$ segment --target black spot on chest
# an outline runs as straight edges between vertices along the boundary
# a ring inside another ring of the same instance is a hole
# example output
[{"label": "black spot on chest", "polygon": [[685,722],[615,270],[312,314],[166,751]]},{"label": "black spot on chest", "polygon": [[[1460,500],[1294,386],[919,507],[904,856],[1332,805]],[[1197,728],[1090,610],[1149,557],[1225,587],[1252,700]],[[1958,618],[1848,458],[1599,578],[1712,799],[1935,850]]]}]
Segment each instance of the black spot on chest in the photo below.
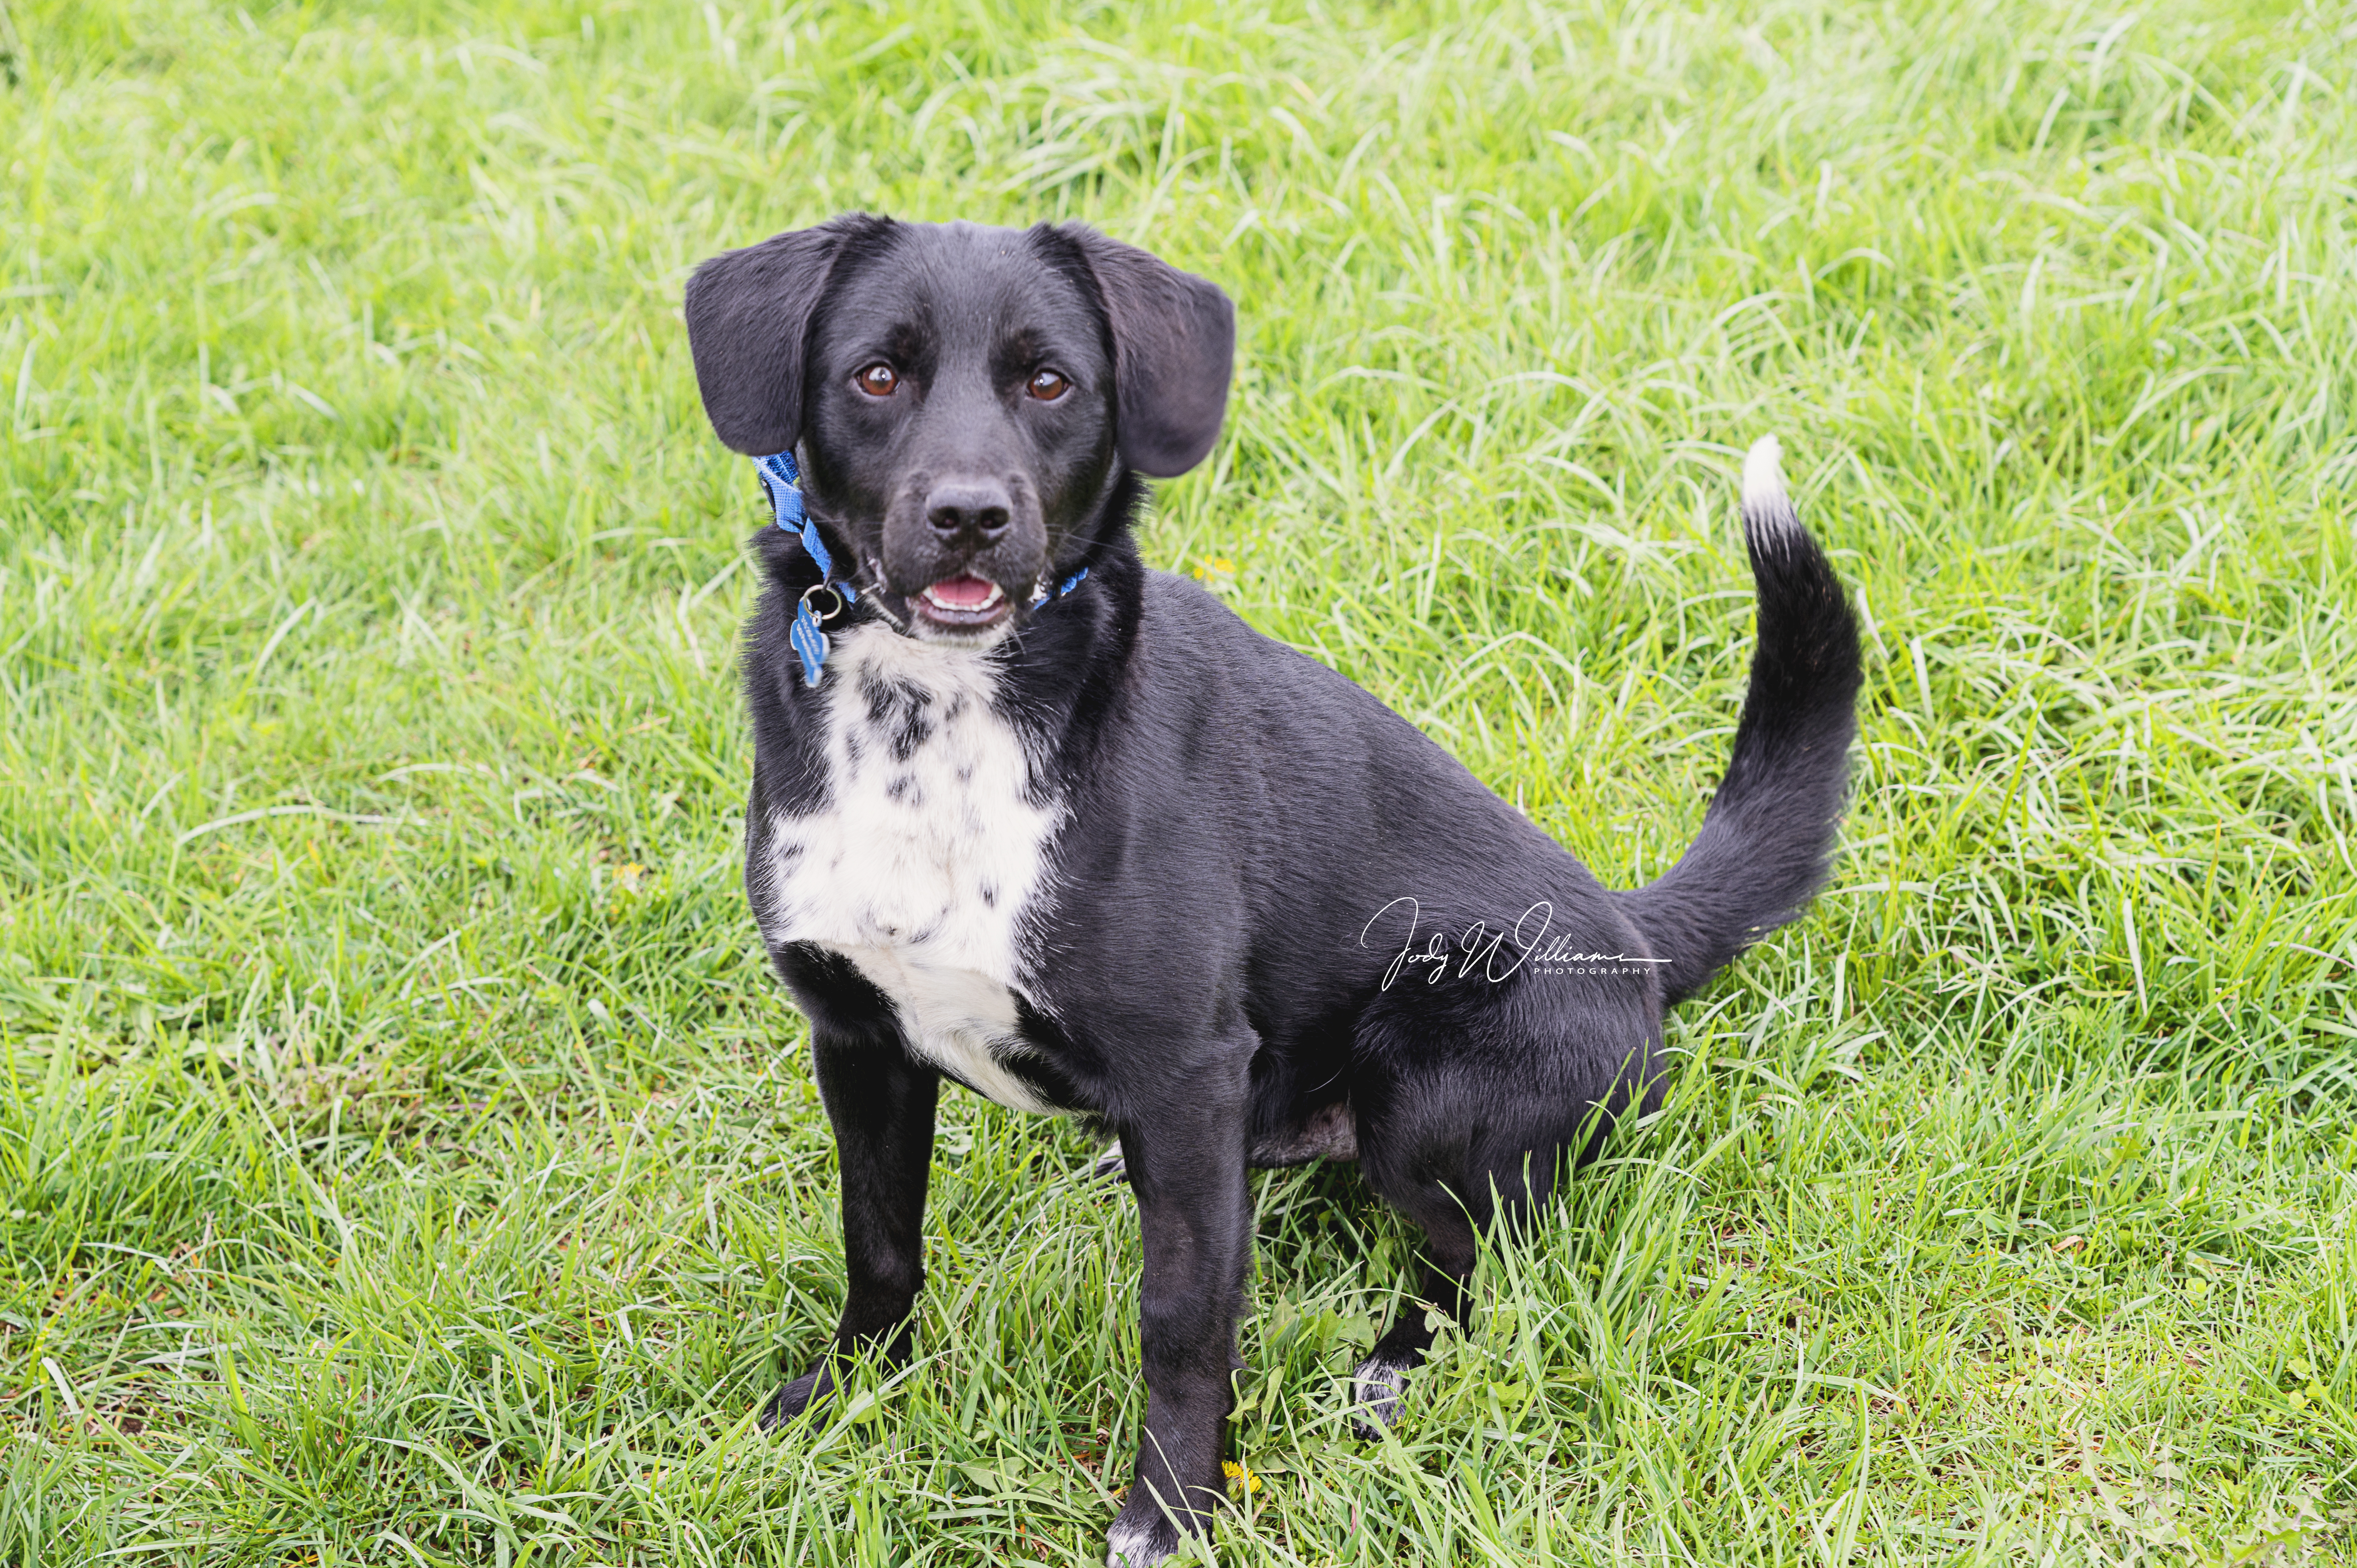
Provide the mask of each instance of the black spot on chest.
[{"label": "black spot on chest", "polygon": [[881,739],[895,761],[906,764],[932,736],[936,723],[933,712],[934,693],[913,682],[881,677],[865,671],[860,676],[860,694],[866,704],[868,728]]}]

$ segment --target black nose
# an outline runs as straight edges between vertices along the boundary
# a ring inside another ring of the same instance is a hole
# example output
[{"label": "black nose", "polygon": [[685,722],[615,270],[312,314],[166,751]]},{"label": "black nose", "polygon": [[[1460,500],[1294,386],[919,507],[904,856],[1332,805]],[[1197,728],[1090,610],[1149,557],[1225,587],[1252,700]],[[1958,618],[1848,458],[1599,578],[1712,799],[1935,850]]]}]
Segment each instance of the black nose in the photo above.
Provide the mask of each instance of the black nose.
[{"label": "black nose", "polygon": [[946,540],[970,539],[980,543],[994,541],[1007,528],[1011,518],[1012,499],[1004,486],[989,482],[958,482],[937,486],[928,497],[926,516],[931,526]]}]

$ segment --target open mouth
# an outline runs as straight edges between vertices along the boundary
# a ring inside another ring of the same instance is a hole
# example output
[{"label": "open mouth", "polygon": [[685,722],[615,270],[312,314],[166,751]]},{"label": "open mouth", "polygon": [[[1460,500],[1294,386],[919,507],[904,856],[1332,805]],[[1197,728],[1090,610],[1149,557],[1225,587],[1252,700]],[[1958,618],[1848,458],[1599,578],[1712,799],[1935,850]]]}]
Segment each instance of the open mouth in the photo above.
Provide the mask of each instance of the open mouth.
[{"label": "open mouth", "polygon": [[968,574],[935,582],[924,589],[912,603],[917,613],[929,623],[945,628],[975,629],[992,627],[1011,612],[1012,605],[998,585]]}]

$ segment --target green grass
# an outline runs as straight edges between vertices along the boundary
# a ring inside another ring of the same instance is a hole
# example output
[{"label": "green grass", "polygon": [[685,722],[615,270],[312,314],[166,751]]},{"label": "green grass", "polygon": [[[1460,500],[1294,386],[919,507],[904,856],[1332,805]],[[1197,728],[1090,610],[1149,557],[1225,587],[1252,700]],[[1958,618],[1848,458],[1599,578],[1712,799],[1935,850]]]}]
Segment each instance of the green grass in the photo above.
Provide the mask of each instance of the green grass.
[{"label": "green grass", "polygon": [[1146,550],[1402,708],[1619,886],[1656,874],[1693,833],[1727,744],[1751,636],[1730,478],[1744,443],[1781,434],[1803,514],[1835,551],[1869,623],[1856,799],[1835,889],[1677,1020],[1672,1103],[1577,1183],[1543,1238],[1484,1261],[1480,1316],[1420,1381],[1395,1442],[1346,1438],[1340,1376],[1406,1283],[1412,1240],[1346,1168],[1265,1177],[1238,1444],[1261,1481],[1218,1538],[1225,1563],[2038,1564],[2341,1561],[2357,1552],[2357,14],[2344,5],[1778,4],[1098,5],[1049,17],[967,4],[4,0],[0,70],[0,1546],[8,1563],[845,1564],[1094,1562],[1137,1433],[1134,1219],[1072,1130],[951,1096],[938,1156],[918,1365],[794,1442],[756,1435],[750,1412],[829,1328],[840,1289],[829,1140],[737,884],[748,757],[731,666],[758,491],[700,417],[676,298],[697,259],[848,206],[1013,222],[1080,215],[1222,282],[1243,318],[1237,392],[1214,459],[1162,492]]}]

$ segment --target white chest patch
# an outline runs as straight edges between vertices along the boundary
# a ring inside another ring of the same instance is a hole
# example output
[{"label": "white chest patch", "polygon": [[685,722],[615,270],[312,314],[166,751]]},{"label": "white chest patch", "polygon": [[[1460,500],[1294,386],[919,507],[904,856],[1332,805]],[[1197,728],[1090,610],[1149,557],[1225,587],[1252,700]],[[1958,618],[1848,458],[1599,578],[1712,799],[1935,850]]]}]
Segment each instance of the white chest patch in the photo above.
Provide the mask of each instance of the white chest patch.
[{"label": "white chest patch", "polygon": [[824,713],[828,800],[813,815],[773,817],[758,918],[770,942],[812,941],[846,957],[897,1006],[907,1038],[917,1052],[996,1102],[1028,1111],[1052,1110],[1001,1058],[1022,1049],[1014,1001],[1026,978],[1017,945],[1022,914],[1044,883],[1047,851],[1061,811],[1031,800],[1032,763],[1017,731],[990,706],[1000,670],[985,655],[926,644],[870,623],[836,636],[825,668]]}]

